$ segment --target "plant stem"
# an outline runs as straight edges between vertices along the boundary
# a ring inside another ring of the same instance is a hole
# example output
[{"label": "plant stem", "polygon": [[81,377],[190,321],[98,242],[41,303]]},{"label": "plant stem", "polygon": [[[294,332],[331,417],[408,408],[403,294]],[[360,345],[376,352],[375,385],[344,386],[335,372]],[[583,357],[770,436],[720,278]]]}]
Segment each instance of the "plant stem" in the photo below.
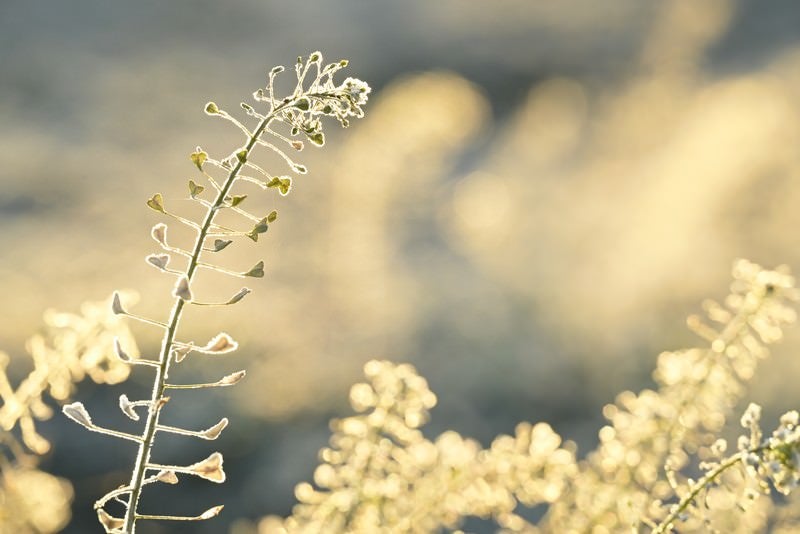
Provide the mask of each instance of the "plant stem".
[{"label": "plant stem", "polygon": [[[276,107],[261,121],[256,129],[250,136],[247,144],[244,149],[245,157],[238,160],[227,177],[214,202],[209,208],[204,221],[199,230],[186,272],[187,279],[191,282],[197,268],[204,243],[216,213],[222,205],[245,162],[256,145],[261,135],[279,111],[294,104],[293,100]],[[161,409],[157,408],[149,411],[129,486],[131,491],[124,522],[123,533],[134,534],[138,503],[142,490],[146,467],[149,462],[155,433]],[[164,392],[169,369],[174,338],[186,302],[177,296],[174,304],[163,340],[150,406],[159,406],[158,402]]]},{"label": "plant stem", "polygon": [[731,467],[742,461],[745,454],[762,451],[763,447],[753,449],[739,452],[731,456],[722,462],[695,483],[677,505],[672,509],[671,513],[652,530],[652,534],[662,534],[672,531],[673,524],[682,512],[684,512],[702,490],[710,485],[714,480]]}]

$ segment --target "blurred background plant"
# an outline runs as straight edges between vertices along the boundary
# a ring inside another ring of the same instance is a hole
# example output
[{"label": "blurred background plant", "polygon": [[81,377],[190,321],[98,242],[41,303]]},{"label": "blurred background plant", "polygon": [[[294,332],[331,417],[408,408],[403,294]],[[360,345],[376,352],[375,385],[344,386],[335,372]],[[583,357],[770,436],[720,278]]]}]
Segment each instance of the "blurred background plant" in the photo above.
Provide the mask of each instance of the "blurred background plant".
[{"label": "blurred background plant", "polygon": [[[206,532],[218,532],[235,518],[290,514],[295,483],[313,478],[317,452],[328,440],[327,420],[347,413],[346,393],[372,358],[411,362],[440,400],[422,433],[430,442],[449,428],[487,448],[497,435],[512,435],[519,421],[542,420],[584,452],[597,447],[602,407],[620,391],[652,388],[653,355],[666,348],[692,346],[692,336],[679,326],[698,301],[725,288],[731,259],[745,256],[764,265],[800,265],[794,234],[800,200],[797,116],[800,111],[800,8],[792,0],[548,2],[505,0],[492,3],[332,0],[307,13],[288,2],[253,0],[115,3],[79,0],[67,4],[7,0],[0,4],[0,113],[2,121],[0,224],[7,254],[0,256],[0,289],[14,312],[0,323],[3,347],[21,346],[46,307],[74,308],[77,293],[99,299],[135,277],[142,293],[168,295],[170,287],[151,276],[137,253],[151,245],[142,221],[142,202],[158,189],[168,198],[184,196],[185,154],[206,138],[209,151],[237,142],[195,113],[211,96],[229,109],[239,103],[242,87],[263,85],[262,65],[279,64],[300,51],[320,49],[331,59],[348,57],[372,88],[370,116],[343,136],[330,136],[324,161],[308,156],[309,173],[281,205],[282,224],[270,230],[265,286],[242,305],[229,330],[248,349],[237,354],[249,375],[232,397],[222,396],[181,422],[199,426],[224,415],[240,421],[221,437],[229,486],[152,496],[154,508],[164,498],[191,511],[198,500],[213,502],[235,486],[239,499]],[[75,516],[67,531],[80,533],[96,528],[90,504],[104,489],[124,482],[132,454],[54,420],[49,428],[60,444],[42,466],[75,484]],[[763,405],[765,422],[800,404],[797,382],[799,337],[792,329],[759,370],[746,397]],[[113,388],[85,389],[79,400],[116,411]],[[199,312],[189,321],[197,338],[217,326],[215,314]],[[139,306],[142,314],[158,314],[168,303],[154,299]],[[200,290],[227,296],[239,288],[223,283]],[[199,380],[219,377],[223,367],[194,370]],[[153,351],[159,341],[137,331],[142,350]],[[174,457],[204,453],[175,441]],[[129,382],[147,392],[146,377],[135,372]]]},{"label": "blurred background plant", "polygon": [[[129,367],[113,356],[113,345],[115,337],[124,343],[131,342],[131,357],[137,357],[137,348],[127,327],[111,313],[110,302],[84,302],[79,315],[48,310],[44,316],[45,326],[43,331],[30,337],[25,346],[34,368],[14,387],[6,372],[11,359],[5,352],[0,353],[0,477],[0,533],[33,534],[59,532],[69,522],[73,488],[69,482],[37,468],[40,456],[50,452],[51,442],[35,429],[35,420],[49,420],[55,412],[47,397],[61,404],[73,396],[76,387],[87,375],[97,384],[117,384],[128,378]],[[128,298],[136,299],[134,294],[126,294]]]},{"label": "blurred background plant", "polygon": [[[350,392],[351,408],[364,414],[332,422],[331,446],[320,451],[321,463],[314,472],[315,485],[300,483],[294,491],[299,503],[289,518],[266,517],[258,523],[258,534],[334,532],[381,533],[425,533],[460,528],[470,516],[494,520],[502,532],[602,533],[621,532],[674,532],[761,532],[786,526],[789,517],[800,516],[796,505],[788,515],[770,499],[773,490],[788,496],[800,480],[800,436],[796,411],[783,415],[780,428],[765,442],[759,423],[761,408],[752,403],[740,422],[751,434],[738,442],[739,452],[724,460],[725,440],[718,437],[759,362],[767,356],[766,346],[783,338],[782,327],[796,319],[796,312],[786,304],[798,299],[793,278],[784,272],[765,270],[743,259],[734,264],[732,293],[723,303],[706,302],[707,319],[720,326],[716,328],[693,316],[689,324],[710,346],[660,354],[655,374],[657,388],[619,394],[616,403],[604,406],[603,413],[609,423],[599,431],[600,445],[576,463],[574,443],[563,441],[546,423],[517,425],[515,436],[499,435],[485,451],[479,443],[448,430],[431,443],[418,431],[437,399],[411,366],[372,361],[363,368],[369,382],[355,385]],[[698,481],[695,477],[697,458],[708,473]],[[237,527],[236,533],[256,532],[243,523]],[[549,505],[535,513],[536,505]],[[759,492],[768,497],[757,501]]]}]

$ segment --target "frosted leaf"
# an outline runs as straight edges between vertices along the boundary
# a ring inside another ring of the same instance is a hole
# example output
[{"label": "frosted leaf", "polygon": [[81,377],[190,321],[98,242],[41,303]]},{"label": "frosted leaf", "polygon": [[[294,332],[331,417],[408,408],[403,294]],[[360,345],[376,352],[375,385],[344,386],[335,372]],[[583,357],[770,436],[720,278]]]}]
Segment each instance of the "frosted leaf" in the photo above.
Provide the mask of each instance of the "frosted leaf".
[{"label": "frosted leaf", "polygon": [[157,480],[163,483],[170,484],[178,484],[179,480],[175,472],[171,470],[161,470],[156,476],[156,480]]},{"label": "frosted leaf", "polygon": [[242,370],[237,372],[227,375],[218,381],[216,385],[223,386],[231,386],[236,384],[242,380],[246,375],[246,370]]},{"label": "frosted leaf", "polygon": [[217,516],[223,509],[225,505],[219,505],[211,508],[207,510],[198,517],[201,519],[206,520]]},{"label": "frosted leaf", "polygon": [[163,196],[159,193],[157,193],[146,202],[147,206],[156,211],[160,213],[166,213],[163,203]]},{"label": "frosted leaf", "polygon": [[163,246],[167,245],[166,239],[167,229],[167,225],[163,223],[157,223],[151,230],[151,235],[153,239]]},{"label": "frosted leaf", "polygon": [[227,418],[222,418],[218,423],[211,427],[199,433],[199,437],[208,440],[214,440],[218,438],[221,433],[227,426],[229,422]]},{"label": "frosted leaf", "polygon": [[187,276],[182,276],[178,281],[173,291],[173,296],[179,297],[185,301],[192,301],[192,294],[189,286],[189,282]]},{"label": "frosted leaf", "polygon": [[145,258],[146,262],[162,271],[165,270],[170,260],[170,256],[167,254],[152,254]]},{"label": "frosted leaf", "polygon": [[223,456],[218,452],[214,452],[209,457],[202,461],[194,464],[188,467],[187,471],[200,477],[216,483],[220,483],[224,482],[226,477],[223,468]]},{"label": "frosted leaf", "polygon": [[203,163],[207,160],[208,154],[205,152],[199,146],[195,149],[197,150],[189,155],[191,160],[199,170],[202,170]]},{"label": "frosted leaf", "polygon": [[211,339],[206,346],[196,349],[206,353],[222,354],[234,351],[238,348],[238,343],[231,338],[228,334],[223,332]]},{"label": "frosted leaf", "polygon": [[196,197],[204,191],[205,187],[197,184],[197,183],[190,179],[188,183],[189,191],[192,198]]},{"label": "frosted leaf", "polygon": [[115,291],[112,297],[112,312],[117,315],[126,314],[126,312],[123,307],[121,303],[119,293]]},{"label": "frosted leaf", "polygon": [[110,515],[101,508],[97,510],[98,519],[104,528],[107,533],[118,532],[120,528],[124,527],[124,520],[119,518],[114,517]]},{"label": "frosted leaf", "polygon": [[240,301],[247,295],[252,291],[248,288],[244,287],[238,291],[236,294],[232,296],[226,304],[234,304]]},{"label": "frosted leaf", "polygon": [[122,348],[119,338],[115,338],[114,341],[115,352],[117,356],[122,362],[129,363],[133,360]]},{"label": "frosted leaf", "polygon": [[265,272],[264,271],[264,261],[259,261],[258,263],[245,273],[243,273],[243,276],[260,278],[264,276]]},{"label": "frosted leaf", "polygon": [[185,346],[172,349],[176,362],[179,363],[186,357],[186,355],[194,349],[194,344],[190,343]]},{"label": "frosted leaf", "polygon": [[282,196],[286,196],[291,191],[292,181],[291,177],[283,176],[278,177],[274,177],[266,184],[268,188],[278,188]]},{"label": "frosted leaf", "polygon": [[218,252],[222,250],[232,243],[234,241],[230,240],[215,239],[214,244],[213,251]]},{"label": "frosted leaf", "polygon": [[88,412],[81,402],[73,402],[62,407],[62,412],[68,417],[82,426],[89,428],[93,428],[94,426]]},{"label": "frosted leaf", "polygon": [[141,418],[139,416],[135,411],[133,405],[125,394],[121,394],[119,398],[119,406],[121,410],[126,416],[135,421],[137,421]]},{"label": "frosted leaf", "polygon": [[253,229],[246,235],[255,242],[259,241],[258,240],[258,235],[264,233],[268,231],[268,219],[265,217],[255,224]]}]

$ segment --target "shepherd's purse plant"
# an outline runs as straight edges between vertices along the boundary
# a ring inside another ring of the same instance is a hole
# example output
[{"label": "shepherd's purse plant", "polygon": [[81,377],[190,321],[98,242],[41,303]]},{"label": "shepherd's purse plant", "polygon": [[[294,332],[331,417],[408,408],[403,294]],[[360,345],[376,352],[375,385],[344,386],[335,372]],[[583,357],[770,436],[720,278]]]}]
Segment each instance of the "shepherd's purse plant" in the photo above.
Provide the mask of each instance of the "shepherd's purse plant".
[{"label": "shepherd's purse plant", "polygon": [[[290,96],[275,96],[275,80],[284,69],[278,66],[269,72],[267,85],[253,94],[256,105],[240,104],[249,119],[243,123],[211,101],[205,107],[206,114],[229,121],[244,133],[244,143],[223,159],[215,159],[199,147],[189,156],[206,186],[189,179],[189,198],[205,207],[205,215],[197,222],[169,210],[159,192],[146,201],[150,208],[195,231],[194,243],[185,249],[167,241],[167,224],[159,223],[152,228],[151,235],[163,251],[146,257],[146,261],[159,271],[176,279],[173,291],[174,303],[166,321],[149,318],[128,311],[119,293],[114,294],[111,305],[114,314],[140,321],[164,331],[158,358],[132,358],[130,347],[118,338],[115,343],[116,356],[126,364],[150,367],[155,372],[150,399],[131,400],[124,394],[119,397],[119,406],[123,414],[135,421],[141,421],[141,432],[133,434],[97,426],[81,402],[64,405],[63,414],[89,430],[136,443],[138,448],[129,483],[107,493],[95,503],[99,521],[108,533],[134,533],[138,522],[144,520],[192,521],[209,519],[219,514],[223,506],[214,506],[196,516],[153,515],[139,510],[140,497],[146,485],[156,483],[177,484],[179,474],[193,475],[218,483],[224,483],[223,458],[219,451],[196,463],[186,466],[160,464],[151,459],[156,437],[161,433],[170,433],[210,440],[215,440],[229,423],[226,417],[205,430],[192,430],[164,425],[158,421],[169,400],[169,390],[233,386],[245,376],[244,369],[210,383],[181,384],[168,381],[170,368],[192,353],[217,355],[235,351],[238,344],[228,333],[219,333],[200,346],[179,337],[180,321],[187,306],[229,306],[237,303],[252,291],[245,286],[224,302],[210,302],[197,298],[193,287],[198,270],[202,268],[241,278],[259,278],[265,275],[263,260],[241,272],[226,269],[207,259],[223,251],[238,238],[246,238],[256,242],[277,218],[277,211],[258,216],[245,208],[246,195],[237,191],[237,185],[247,181],[265,190],[275,189],[281,195],[289,194],[292,183],[291,176],[272,174],[251,160],[255,147],[262,146],[279,156],[294,174],[305,174],[307,169],[288,154],[303,149],[306,143],[321,147],[325,141],[321,119],[325,116],[334,118],[345,128],[352,117],[361,117],[371,88],[364,82],[351,77],[337,84],[333,76],[348,65],[346,60],[324,65],[321,53],[315,52],[306,58],[298,57],[295,67],[297,82]],[[225,211],[237,215],[250,227],[240,230],[219,224],[216,216]],[[114,515],[105,508],[111,501],[121,503],[126,511],[122,518]],[[171,266],[173,256],[186,262],[179,269]]]}]

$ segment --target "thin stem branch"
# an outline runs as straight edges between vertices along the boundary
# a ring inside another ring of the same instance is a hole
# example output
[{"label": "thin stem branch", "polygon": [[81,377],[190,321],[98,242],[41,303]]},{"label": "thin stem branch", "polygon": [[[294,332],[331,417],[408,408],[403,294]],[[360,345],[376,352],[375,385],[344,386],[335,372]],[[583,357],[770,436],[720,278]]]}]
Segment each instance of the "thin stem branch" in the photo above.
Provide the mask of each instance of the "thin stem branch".
[{"label": "thin stem branch", "polygon": [[95,502],[94,509],[98,509],[101,508],[110,500],[124,494],[129,493],[131,488],[127,486],[123,486],[106,494],[102,498]]},{"label": "thin stem branch", "polygon": [[[190,283],[198,267],[204,243],[219,207],[223,205],[225,200],[239,173],[262,134],[279,111],[294,103],[290,101],[276,107],[264,118],[250,137],[244,149],[244,155],[230,171],[213,204],[208,210],[199,231],[186,271],[186,276]],[[160,408],[149,411],[130,482],[131,493],[124,521],[123,532],[127,534],[134,534],[136,520],[151,517],[138,515],[137,510],[145,476],[150,460],[151,452],[160,414]],[[163,395],[167,385],[166,380],[168,373],[174,339],[186,302],[180,298],[176,298],[162,343],[158,367],[151,398],[154,407]]]},{"label": "thin stem branch", "polygon": [[675,521],[689,506],[695,499],[703,489],[707,487],[711,484],[723,473],[731,467],[740,462],[745,454],[760,452],[764,447],[759,447],[754,449],[739,452],[726,459],[691,486],[688,492],[681,500],[678,504],[673,507],[671,513],[654,528],[651,534],[663,534],[671,531]]}]

